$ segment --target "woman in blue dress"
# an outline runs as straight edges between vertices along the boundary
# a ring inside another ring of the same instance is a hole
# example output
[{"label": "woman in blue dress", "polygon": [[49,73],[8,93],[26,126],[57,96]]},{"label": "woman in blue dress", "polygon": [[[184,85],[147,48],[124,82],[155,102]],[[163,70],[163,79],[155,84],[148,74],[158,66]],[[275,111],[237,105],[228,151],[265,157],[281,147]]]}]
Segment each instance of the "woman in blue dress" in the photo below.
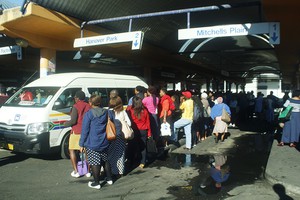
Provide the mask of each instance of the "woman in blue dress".
[{"label": "woman in blue dress", "polygon": [[292,94],[292,98],[287,99],[283,106],[285,107],[289,106],[289,105],[293,107],[292,112],[290,118],[290,120],[285,122],[283,128],[281,142],[277,144],[279,145],[277,146],[284,146],[285,144],[289,144],[290,147],[296,147],[296,143],[300,142],[299,141],[300,131],[300,90],[295,90]]}]

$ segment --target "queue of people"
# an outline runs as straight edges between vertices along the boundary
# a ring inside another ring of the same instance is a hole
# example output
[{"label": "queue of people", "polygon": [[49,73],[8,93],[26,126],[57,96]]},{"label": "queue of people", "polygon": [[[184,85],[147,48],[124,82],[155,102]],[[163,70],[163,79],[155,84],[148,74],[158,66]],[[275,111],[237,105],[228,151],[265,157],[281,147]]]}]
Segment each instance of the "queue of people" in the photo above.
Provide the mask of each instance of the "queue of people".
[{"label": "queue of people", "polygon": [[[165,87],[158,90],[153,86],[146,89],[138,85],[135,90],[135,95],[131,98],[125,111],[122,100],[117,90],[111,90],[109,98],[109,109],[101,108],[101,97],[97,95],[92,95],[89,100],[89,103],[84,102],[85,96],[84,92],[80,91],[76,92],[75,97],[75,103],[71,112],[71,120],[66,122],[64,126],[71,126],[72,130],[70,135],[69,146],[70,157],[73,169],[71,176],[76,178],[80,177],[76,166],[77,160],[75,152],[78,151],[85,152],[90,169],[86,176],[93,176],[94,180],[89,182],[88,186],[97,189],[101,188],[100,184],[104,181],[109,185],[113,184],[113,180],[123,176],[126,172],[127,162],[133,165],[137,164],[142,170],[147,164],[147,143],[150,138],[154,139],[158,148],[166,148],[170,144],[179,145],[179,130],[182,130],[185,135],[186,141],[184,149],[188,151],[211,135],[215,135],[215,142],[222,141],[226,139],[225,135],[228,131],[229,122],[223,120],[223,112],[227,112],[228,116],[235,116],[233,123],[239,123],[244,116],[241,116],[246,109],[240,110],[241,105],[244,99],[240,96],[239,98],[228,95],[211,93],[194,94],[190,91],[185,91],[169,94]],[[284,136],[278,146],[282,146],[286,143],[290,143],[293,147],[299,138],[299,131],[297,131],[298,135],[291,136],[291,132],[298,129],[295,120],[299,120],[300,106],[300,94],[295,93],[293,97],[286,100],[285,106],[291,103],[294,107],[291,122],[286,122],[284,130]],[[116,139],[112,141],[108,141],[106,137],[106,126],[108,118],[115,124],[116,130]],[[122,131],[122,123],[125,123],[133,129],[134,135],[133,139],[129,140],[124,139]],[[101,167],[105,176],[104,180],[100,181]],[[161,127],[167,124],[168,131],[163,133]],[[253,112],[257,113],[256,104],[248,104],[253,107]],[[256,99],[259,102],[260,95]],[[271,103],[267,101],[268,106]]]}]

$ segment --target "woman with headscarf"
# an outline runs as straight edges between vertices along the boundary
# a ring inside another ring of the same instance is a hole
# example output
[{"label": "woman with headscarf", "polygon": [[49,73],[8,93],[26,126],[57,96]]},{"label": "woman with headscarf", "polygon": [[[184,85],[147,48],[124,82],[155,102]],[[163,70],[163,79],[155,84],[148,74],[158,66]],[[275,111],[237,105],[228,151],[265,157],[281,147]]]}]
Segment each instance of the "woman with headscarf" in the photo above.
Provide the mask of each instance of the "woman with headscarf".
[{"label": "woman with headscarf", "polygon": [[199,141],[200,143],[200,139],[203,140],[205,140],[210,133],[210,129],[212,126],[212,121],[210,117],[211,112],[211,108],[208,100],[207,99],[208,95],[205,92],[201,94],[201,101],[203,105],[204,112],[203,113],[203,119],[199,120],[204,124],[201,124],[200,136]]},{"label": "woman with headscarf", "polygon": [[226,110],[229,115],[231,115],[230,109],[228,105],[224,103],[223,104],[223,99],[222,97],[218,97],[217,100],[217,104],[214,105],[211,110],[211,117],[213,121],[214,119],[215,125],[213,131],[214,136],[215,134],[215,141],[217,144],[220,138],[222,142],[223,142],[225,138],[225,134],[228,130],[228,124],[221,119],[222,117],[222,112],[223,108]]},{"label": "woman with headscarf", "polygon": [[93,95],[90,99],[90,101],[92,108],[87,112],[84,115],[82,126],[81,135],[79,143],[81,153],[85,148],[88,158],[88,162],[91,167],[94,181],[89,181],[88,186],[95,189],[101,189],[100,180],[100,172],[101,166],[104,166],[105,171],[106,175],[106,181],[109,185],[113,184],[110,166],[108,159],[107,150],[108,152],[109,143],[106,137],[106,127],[108,116],[108,111],[100,107],[101,101],[101,97],[97,95]]}]

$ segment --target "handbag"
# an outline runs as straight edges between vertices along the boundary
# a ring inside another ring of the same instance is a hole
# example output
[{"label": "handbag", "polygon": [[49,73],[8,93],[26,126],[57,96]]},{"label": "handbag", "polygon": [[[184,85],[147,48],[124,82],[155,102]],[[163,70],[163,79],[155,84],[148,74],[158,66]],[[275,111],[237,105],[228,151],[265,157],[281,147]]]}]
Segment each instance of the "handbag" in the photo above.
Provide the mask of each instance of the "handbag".
[{"label": "handbag", "polygon": [[151,137],[147,139],[147,145],[146,143],[147,147],[147,152],[150,153],[157,153],[157,149],[156,144],[152,137]]},{"label": "handbag", "polygon": [[171,136],[171,131],[170,124],[166,122],[167,123],[162,123],[161,126],[160,132],[161,130],[161,136]]},{"label": "handbag", "polygon": [[293,107],[289,105],[283,110],[282,111],[279,115],[278,120],[282,122],[289,121],[290,119],[291,114]]},{"label": "handbag", "polygon": [[83,176],[88,173],[88,164],[85,158],[84,152],[82,150],[81,154],[80,159],[81,157],[81,161],[78,161],[77,164],[77,170],[80,176]]},{"label": "handbag", "polygon": [[116,140],[116,129],[115,125],[112,121],[109,116],[109,110],[108,112],[108,118],[106,128],[106,136],[107,140],[111,141]]},{"label": "handbag", "polygon": [[123,120],[120,120],[120,121],[122,125],[122,131],[124,139],[129,140],[133,139],[134,137],[134,133],[133,129],[129,126],[125,120],[125,116],[124,112],[126,111],[123,111],[123,116],[124,116]]},{"label": "handbag", "polygon": [[231,118],[229,114],[225,109],[223,106],[222,111],[222,113],[221,120],[227,123],[229,123],[231,120]]}]

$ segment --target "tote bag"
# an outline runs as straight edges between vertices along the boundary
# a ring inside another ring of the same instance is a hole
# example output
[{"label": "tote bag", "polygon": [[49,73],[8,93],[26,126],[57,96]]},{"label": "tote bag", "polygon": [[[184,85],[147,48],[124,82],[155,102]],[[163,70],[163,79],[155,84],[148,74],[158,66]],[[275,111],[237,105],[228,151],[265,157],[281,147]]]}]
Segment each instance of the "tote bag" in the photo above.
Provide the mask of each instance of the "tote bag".
[{"label": "tote bag", "polygon": [[78,161],[77,164],[77,170],[80,176],[82,176],[88,173],[88,164],[85,158],[84,153],[82,150],[81,154],[80,159],[81,157],[81,161]]},{"label": "tote bag", "polygon": [[229,123],[231,120],[230,116],[227,111],[226,111],[224,107],[222,109],[222,113],[221,120],[227,123]]},{"label": "tote bag", "polygon": [[[106,136],[107,140],[111,141],[116,139],[116,129],[115,125],[111,120],[109,116],[108,117],[108,119],[106,127]],[[109,115],[110,110],[109,112],[108,110],[108,115]]]},{"label": "tote bag", "polygon": [[291,114],[293,107],[289,105],[289,106],[286,107],[279,115],[278,120],[282,122],[283,120],[283,122],[285,121],[289,121],[290,119]]},{"label": "tote bag", "polygon": [[129,126],[125,120],[126,119],[125,116],[125,111],[123,111],[123,119],[121,120],[120,121],[122,125],[122,131],[124,139],[129,140],[133,139],[134,137],[134,133],[133,129]]}]

